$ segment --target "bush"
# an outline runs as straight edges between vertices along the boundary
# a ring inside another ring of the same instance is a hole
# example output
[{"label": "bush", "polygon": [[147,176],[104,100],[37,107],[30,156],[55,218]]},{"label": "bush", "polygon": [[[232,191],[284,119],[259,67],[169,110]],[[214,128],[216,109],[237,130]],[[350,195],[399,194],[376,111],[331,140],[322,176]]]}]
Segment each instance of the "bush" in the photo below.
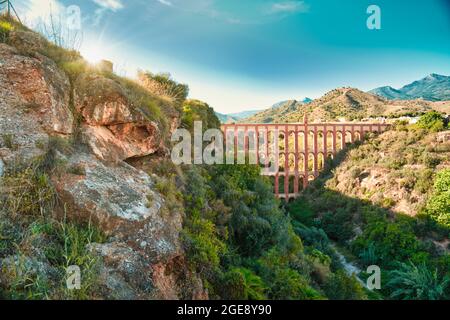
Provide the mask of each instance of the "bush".
[{"label": "bush", "polygon": [[1,20],[5,18],[0,17],[0,43],[7,43],[9,38],[9,34],[13,29],[13,25],[9,22],[5,20]]},{"label": "bush", "polygon": [[355,276],[349,277],[343,270],[339,270],[329,278],[325,287],[325,292],[331,300],[366,300],[367,296],[362,285],[358,281]]},{"label": "bush", "polygon": [[371,259],[381,266],[390,267],[394,261],[409,261],[407,259],[422,260],[420,241],[416,237],[412,225],[406,221],[399,221],[392,223],[380,220],[380,221],[369,223],[362,235],[357,238],[352,244],[353,250],[355,254],[362,257],[367,254],[367,247],[377,254],[372,255]]},{"label": "bush", "polygon": [[450,169],[445,169],[438,173],[436,177],[433,193],[428,202],[425,209],[426,213],[432,217],[437,223],[447,228],[450,228]]},{"label": "bush", "polygon": [[407,264],[400,264],[399,269],[391,272],[389,276],[390,279],[388,285],[392,290],[391,298],[407,300],[434,300],[449,299],[445,292],[447,287],[450,285],[450,278],[447,276],[442,278],[438,276],[437,270],[432,271],[424,264],[416,265],[411,262]]},{"label": "bush", "polygon": [[169,73],[164,73],[154,74],[150,72],[144,72],[140,71],[139,74],[139,78],[145,87],[153,93],[161,96],[169,98],[175,102],[180,105],[185,101],[189,93],[189,87],[185,84],[181,84],[174,81]]},{"label": "bush", "polygon": [[248,269],[244,268],[234,268],[225,274],[224,284],[226,288],[225,289],[224,298],[230,300],[262,300],[267,299],[265,292],[266,292],[267,288],[262,279],[258,276],[252,271]]},{"label": "bush", "polygon": [[432,132],[437,132],[443,130],[445,127],[444,118],[440,113],[435,111],[431,111],[422,116],[419,120],[417,124],[418,127],[424,129],[428,130]]}]

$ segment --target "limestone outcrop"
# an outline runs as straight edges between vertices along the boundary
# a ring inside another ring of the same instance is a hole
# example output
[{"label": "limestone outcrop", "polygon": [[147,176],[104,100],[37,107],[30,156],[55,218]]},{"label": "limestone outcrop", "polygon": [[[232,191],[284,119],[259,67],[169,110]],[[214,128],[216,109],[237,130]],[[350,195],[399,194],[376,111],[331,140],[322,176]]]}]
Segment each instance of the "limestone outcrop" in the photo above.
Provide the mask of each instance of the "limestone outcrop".
[{"label": "limestone outcrop", "polygon": [[75,108],[82,117],[82,130],[85,141],[90,147],[94,154],[103,160],[112,161],[124,160],[130,158],[146,156],[157,152],[161,146],[161,129],[156,122],[148,120],[142,112],[130,102],[124,89],[116,82],[100,75],[90,74],[84,74],[77,79],[74,92]]},{"label": "limestone outcrop", "polygon": [[30,159],[44,152],[39,146],[45,145],[50,135],[61,135],[66,136],[72,133],[74,121],[73,115],[69,107],[70,85],[68,78],[57,66],[52,60],[42,56],[39,59],[22,55],[16,48],[0,43],[0,159],[7,163],[17,158]]},{"label": "limestone outcrop", "polygon": [[[69,221],[95,224],[108,238],[105,243],[96,243],[89,245],[89,251],[99,262],[99,281],[102,288],[98,298],[111,299],[174,299],[185,298],[206,299],[207,295],[198,276],[189,271],[180,239],[184,214],[182,210],[167,206],[166,202],[155,186],[155,177],[128,164],[123,160],[147,156],[167,150],[163,137],[178,127],[179,117],[175,112],[167,116],[165,124],[153,120],[133,103],[129,92],[120,83],[97,72],[83,73],[77,78],[69,78],[54,61],[40,53],[48,43],[41,37],[31,32],[25,31],[11,33],[9,45],[0,43],[0,177],[17,162],[28,163],[49,152],[49,143],[53,136],[61,138],[68,144],[75,142],[68,152],[54,151],[54,160],[65,168],[50,173],[50,179],[57,194],[58,204],[53,216],[58,219],[65,218]],[[48,266],[45,256],[24,257],[39,273],[39,266]],[[0,266],[14,266],[17,257],[0,257]]]}]

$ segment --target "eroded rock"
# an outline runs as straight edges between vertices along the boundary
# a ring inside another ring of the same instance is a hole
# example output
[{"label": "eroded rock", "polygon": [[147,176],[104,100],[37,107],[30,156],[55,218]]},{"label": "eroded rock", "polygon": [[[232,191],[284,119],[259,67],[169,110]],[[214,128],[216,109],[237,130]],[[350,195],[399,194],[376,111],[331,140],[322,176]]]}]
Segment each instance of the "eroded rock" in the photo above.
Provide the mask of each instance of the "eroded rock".
[{"label": "eroded rock", "polygon": [[163,210],[165,206],[164,200],[154,189],[153,181],[147,174],[121,162],[114,166],[106,166],[91,155],[77,154],[68,160],[69,169],[67,173],[54,177],[54,182],[59,195],[68,208],[66,213],[69,218],[86,222],[91,221],[97,224],[106,234],[138,248],[145,242],[145,247],[141,248],[149,258],[155,261],[166,261],[180,254],[179,232],[182,226],[182,214],[178,212],[170,212]]},{"label": "eroded rock", "polygon": [[73,116],[69,108],[70,83],[64,72],[60,71],[54,62],[43,56],[41,60],[21,55],[15,48],[0,43],[0,149],[9,149],[9,153],[3,150],[1,157],[6,164],[17,158],[30,159],[43,153],[41,146],[46,144],[50,135],[67,135],[72,133],[73,127]]},{"label": "eroded rock", "polygon": [[144,156],[152,154],[159,150],[161,146],[161,133],[157,123],[148,120],[140,110],[132,106],[124,90],[117,82],[99,75],[86,75],[79,76],[75,86],[75,106],[78,112],[82,115],[84,123],[83,128],[83,137],[94,153],[102,160],[115,161]]}]

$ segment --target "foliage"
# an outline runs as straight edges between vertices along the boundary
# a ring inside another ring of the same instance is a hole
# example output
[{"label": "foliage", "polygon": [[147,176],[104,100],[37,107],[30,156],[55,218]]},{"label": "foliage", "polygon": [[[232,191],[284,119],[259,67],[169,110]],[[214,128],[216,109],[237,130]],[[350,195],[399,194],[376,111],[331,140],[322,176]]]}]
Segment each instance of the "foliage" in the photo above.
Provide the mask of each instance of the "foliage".
[{"label": "foliage", "polygon": [[146,87],[148,89],[153,93],[162,96],[167,97],[171,99],[179,105],[181,105],[186,99],[189,93],[189,87],[185,84],[181,84],[172,79],[171,75],[168,73],[160,73],[156,74],[149,72],[143,72],[139,72],[139,77]]},{"label": "foliage", "polygon": [[[54,220],[57,202],[57,197],[49,175],[57,173],[58,161],[55,157],[56,150],[65,151],[68,146],[66,140],[54,138],[49,140],[44,156],[36,158],[31,165],[22,164],[18,163],[15,167],[8,170],[0,181],[0,259],[7,257],[11,261],[2,273],[4,284],[1,289],[5,297],[13,299],[89,299],[93,297],[96,291],[96,280],[98,273],[96,259],[88,252],[88,245],[95,242],[100,243],[105,242],[105,236],[90,224],[85,226],[63,221]],[[83,272],[82,290],[72,291],[67,290],[65,280],[67,267],[73,265],[79,265]]]},{"label": "foliage", "polygon": [[3,17],[0,17],[0,43],[6,43],[8,40],[10,32],[13,30],[13,25]]},{"label": "foliage", "polygon": [[447,299],[448,297],[445,293],[446,288],[450,285],[450,279],[448,276],[441,278],[436,271],[432,271],[424,264],[415,265],[415,264],[411,262],[407,264],[405,263],[400,264],[399,269],[391,272],[390,279],[388,286],[392,288],[392,292],[391,297],[395,299],[410,300],[434,300]]},{"label": "foliage", "polygon": [[422,116],[419,120],[417,124],[418,127],[424,129],[429,130],[432,132],[437,132],[443,130],[445,126],[444,118],[440,113],[435,111],[431,111]]},{"label": "foliage", "polygon": [[240,267],[242,268],[233,268],[225,274],[224,279],[227,289],[226,298],[234,300],[262,300],[267,299],[265,293],[267,288],[265,286],[263,280],[252,271],[248,269]]},{"label": "foliage", "polygon": [[328,297],[333,300],[363,300],[367,299],[367,296],[362,285],[358,281],[355,276],[349,277],[351,276],[346,275],[344,271],[340,270],[338,272],[332,275],[326,285],[325,290]]},{"label": "foliage", "polygon": [[183,128],[187,129],[192,132],[194,128],[194,121],[201,121],[203,130],[205,131],[208,129],[216,129],[220,128],[220,122],[215,113],[213,109],[207,104],[197,100],[186,100],[183,105],[183,115],[181,121]]},{"label": "foliage", "polygon": [[426,214],[430,215],[436,222],[445,227],[450,229],[450,169],[446,169],[441,171],[437,174],[434,187],[434,191],[429,200],[426,206],[425,210]]},{"label": "foliage", "polygon": [[411,259],[421,261],[425,252],[420,251],[421,245],[414,233],[412,226],[407,222],[397,222],[393,223],[385,222],[380,220],[380,221],[369,224],[362,235],[357,238],[352,245],[355,252],[362,254],[363,249],[372,247],[376,257],[376,263],[382,266],[391,266],[395,260],[404,261]]},{"label": "foliage", "polygon": [[0,196],[0,206],[7,212],[14,216],[20,215],[29,216],[43,216],[47,214],[53,209],[56,200],[54,190],[49,180],[49,177],[46,173],[39,170],[38,166],[35,165],[22,170],[18,169],[13,171],[7,172],[0,182],[2,189]]},{"label": "foliage", "polygon": [[[323,290],[329,298],[343,299],[346,294],[345,281],[338,281],[335,260],[327,249],[327,243],[320,230],[324,231],[331,241],[337,241],[345,249],[350,249],[355,258],[355,263],[364,268],[370,265],[379,265],[383,270],[383,282],[388,282],[394,276],[399,264],[413,263],[418,266],[425,265],[430,270],[437,269],[438,280],[450,276],[449,263],[446,259],[445,250],[438,248],[437,243],[447,239],[449,230],[447,221],[450,201],[448,195],[450,181],[448,169],[437,172],[436,168],[448,161],[448,154],[440,148],[431,129],[414,126],[400,125],[380,136],[368,138],[363,145],[345,151],[342,156],[338,155],[333,163],[303,194],[298,200],[288,206],[295,230],[302,238],[306,245],[315,247],[333,258],[332,273],[324,284]],[[418,217],[412,217],[397,213],[393,213],[390,209],[399,203],[391,195],[400,192],[406,194],[405,199],[411,203],[416,202]],[[380,179],[376,187],[361,187],[362,183],[360,175],[351,173],[359,168],[368,168],[362,171],[373,177],[380,173],[387,176],[386,182]],[[379,293],[382,298],[391,298],[395,289],[394,285],[382,289]],[[341,284],[341,289],[325,289],[334,282]],[[417,298],[418,292],[411,296]],[[330,291],[336,292],[334,297]]]}]

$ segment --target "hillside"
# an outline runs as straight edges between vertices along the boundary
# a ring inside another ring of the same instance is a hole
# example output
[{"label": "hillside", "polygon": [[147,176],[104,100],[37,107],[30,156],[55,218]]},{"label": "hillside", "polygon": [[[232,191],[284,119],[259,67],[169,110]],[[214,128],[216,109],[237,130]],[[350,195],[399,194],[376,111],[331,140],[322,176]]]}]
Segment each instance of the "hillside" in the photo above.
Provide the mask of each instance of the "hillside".
[{"label": "hillside", "polygon": [[229,115],[224,114],[216,112],[216,116],[217,116],[221,123],[234,123],[240,120]]},{"label": "hillside", "polygon": [[352,88],[339,88],[329,92],[322,97],[313,101],[308,104],[303,104],[291,101],[284,104],[277,110],[269,109],[244,120],[245,122],[256,123],[265,123],[276,122],[280,123],[289,122],[289,123],[302,122],[306,113],[311,121],[335,121],[341,119],[345,119],[348,121],[377,117],[398,117],[406,115],[422,114],[429,111],[434,110],[446,113],[450,113],[450,102],[431,102],[419,100],[405,101],[396,100],[392,101]]},{"label": "hillside", "polygon": [[[172,135],[179,127],[193,134],[195,121],[201,121],[204,130],[220,128],[220,122],[212,108],[205,102],[187,98],[189,86],[177,82],[170,75],[141,71],[136,80],[118,76],[102,64],[89,64],[78,52],[59,47],[16,21],[0,17],[0,299],[71,300],[206,300],[313,300],[420,299],[449,299],[450,288],[445,279],[450,276],[449,234],[450,220],[450,142],[438,142],[437,133],[449,127],[445,119],[436,112],[425,113],[417,125],[398,124],[391,130],[343,150],[297,200],[287,204],[275,198],[270,180],[261,176],[260,167],[248,165],[175,165],[171,158]],[[346,88],[332,91],[323,98],[307,104],[292,100],[275,105],[267,116],[290,119],[293,114],[308,112],[319,119],[344,115],[387,112],[384,99],[354,89]],[[383,286],[380,291],[369,291],[363,284],[367,274],[349,272],[349,263],[363,270],[374,263],[382,268]],[[395,106],[395,112],[413,112],[410,108],[448,108],[446,102],[407,101]],[[66,284],[72,277],[70,271],[80,272],[81,282],[75,290]]]},{"label": "hillside", "polygon": [[[118,76],[100,65],[90,65],[77,52],[59,47],[15,21],[0,17],[0,211],[0,299],[64,300],[69,299],[109,300],[204,299],[258,300],[265,299],[295,300],[332,299],[338,292],[344,299],[367,299],[369,294],[355,278],[346,274],[333,247],[304,246],[285,210],[274,196],[269,180],[261,176],[257,166],[175,166],[170,158],[171,134],[179,127],[193,131],[194,121],[203,121],[204,129],[219,128],[220,124],[212,109],[204,102],[187,99],[188,86],[175,82],[168,74],[140,73],[138,81]],[[79,287],[73,290],[66,284],[71,278],[70,270],[79,271],[82,280]]]},{"label": "hillside", "polygon": [[[342,154],[300,198],[289,206],[288,210],[296,221],[296,229],[303,238],[306,234],[305,226],[323,229],[329,237],[358,269],[364,270],[371,265],[381,266],[383,274],[381,294],[383,298],[404,299],[445,299],[450,293],[450,287],[444,283],[450,269],[450,142],[438,142],[436,133],[413,126],[399,125],[394,129],[364,143],[353,147]],[[363,272],[359,275],[364,278]]]},{"label": "hillside", "polygon": [[235,123],[241,120],[252,116],[262,111],[263,110],[250,110],[248,111],[244,111],[236,113],[226,114],[224,114],[216,112],[216,115],[222,123]]},{"label": "hillside", "polygon": [[450,100],[450,77],[436,74],[432,74],[422,79],[414,82],[403,87],[398,90],[388,86],[375,89],[369,92],[390,100],[407,100],[422,99],[428,101],[446,101]]}]

